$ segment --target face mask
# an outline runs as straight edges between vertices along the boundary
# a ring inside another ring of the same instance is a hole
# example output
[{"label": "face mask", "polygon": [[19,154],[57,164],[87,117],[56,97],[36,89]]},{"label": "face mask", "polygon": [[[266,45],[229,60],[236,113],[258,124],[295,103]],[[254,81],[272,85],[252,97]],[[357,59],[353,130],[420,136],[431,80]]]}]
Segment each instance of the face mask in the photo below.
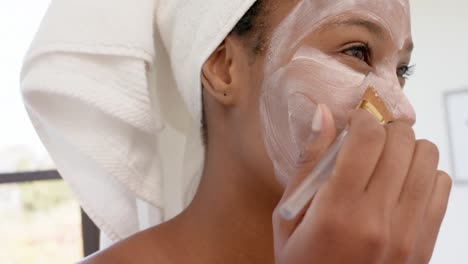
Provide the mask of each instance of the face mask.
[{"label": "face mask", "polygon": [[[373,86],[395,119],[415,120],[414,111],[403,93],[396,73],[400,52],[409,47],[411,34],[408,2],[395,0],[349,0],[341,1],[305,0],[300,2],[274,31],[267,53],[264,74],[265,78],[260,99],[260,110],[265,142],[268,153],[274,165],[276,175],[281,183],[285,184],[289,176],[296,174],[300,164],[300,156],[304,146],[313,140],[313,134],[311,126],[312,118],[318,103],[326,104],[334,115],[337,128],[341,130],[346,126],[348,113],[358,105],[364,93],[369,86]],[[351,27],[363,32],[358,39],[342,37],[349,42],[365,42],[372,36],[384,39],[386,50],[375,65],[369,66],[367,71],[349,65],[337,54],[316,45],[309,44],[310,38],[317,34],[336,34]]]}]

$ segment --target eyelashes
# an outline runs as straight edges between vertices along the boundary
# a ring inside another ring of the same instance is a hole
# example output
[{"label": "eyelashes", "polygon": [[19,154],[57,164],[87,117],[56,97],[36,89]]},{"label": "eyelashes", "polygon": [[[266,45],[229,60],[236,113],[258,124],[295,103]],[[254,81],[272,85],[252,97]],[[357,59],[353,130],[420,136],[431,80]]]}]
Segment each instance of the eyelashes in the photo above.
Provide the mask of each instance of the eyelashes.
[{"label": "eyelashes", "polygon": [[343,53],[356,58],[367,63],[370,67],[371,63],[371,50],[368,44],[366,43],[355,43],[350,46],[346,48],[341,52]]},{"label": "eyelashes", "polygon": [[[368,66],[372,66],[372,50],[368,43],[354,43],[350,44],[342,50],[343,54],[351,56],[361,61],[365,62]],[[401,65],[396,70],[396,75],[400,78],[407,79],[413,75],[415,70],[415,65]]]},{"label": "eyelashes", "polygon": [[397,76],[401,78],[407,79],[411,77],[414,74],[415,70],[415,65],[402,65],[404,66],[400,66],[397,70]]}]

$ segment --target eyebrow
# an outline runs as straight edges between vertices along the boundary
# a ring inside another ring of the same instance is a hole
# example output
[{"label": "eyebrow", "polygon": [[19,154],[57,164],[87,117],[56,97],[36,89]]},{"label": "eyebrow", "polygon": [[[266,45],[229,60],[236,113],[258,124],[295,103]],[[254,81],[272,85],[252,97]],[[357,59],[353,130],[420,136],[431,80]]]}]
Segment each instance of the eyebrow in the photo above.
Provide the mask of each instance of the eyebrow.
[{"label": "eyebrow", "polygon": [[349,18],[351,19],[340,20],[336,20],[329,23],[328,25],[341,27],[342,26],[357,26],[366,28],[368,31],[377,35],[382,36],[384,35],[384,31],[382,27],[378,24],[372,21],[364,19],[358,18]]}]

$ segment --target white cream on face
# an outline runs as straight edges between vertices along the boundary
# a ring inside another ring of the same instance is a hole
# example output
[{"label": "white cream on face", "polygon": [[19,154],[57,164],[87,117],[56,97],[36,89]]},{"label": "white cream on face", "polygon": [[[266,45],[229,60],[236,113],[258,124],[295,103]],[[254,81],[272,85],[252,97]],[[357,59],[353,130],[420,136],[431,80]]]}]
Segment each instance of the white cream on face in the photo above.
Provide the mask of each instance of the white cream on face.
[{"label": "white cream on face", "polygon": [[[404,48],[411,36],[409,6],[407,0],[346,0],[342,1],[312,0],[305,0],[300,2],[275,30],[270,43],[265,68],[265,77],[261,99],[261,113],[267,149],[275,167],[275,171],[281,183],[285,184],[289,176],[297,172],[303,147],[312,139],[311,120],[318,103],[326,104],[333,112],[339,130],[346,126],[348,112],[356,107],[368,85],[373,85],[395,118],[400,119],[414,120],[414,111],[402,91],[396,72],[400,53]],[[334,56],[307,44],[304,39],[328,25],[362,24],[369,21],[366,27],[370,30],[381,30],[380,34],[386,39],[388,53],[368,72],[359,71],[342,62]]]}]

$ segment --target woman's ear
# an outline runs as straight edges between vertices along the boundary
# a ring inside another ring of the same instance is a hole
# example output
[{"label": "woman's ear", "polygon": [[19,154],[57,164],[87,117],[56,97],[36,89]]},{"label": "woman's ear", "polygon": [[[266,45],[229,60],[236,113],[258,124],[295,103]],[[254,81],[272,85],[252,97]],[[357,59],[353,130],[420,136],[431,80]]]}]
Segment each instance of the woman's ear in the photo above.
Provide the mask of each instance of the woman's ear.
[{"label": "woman's ear", "polygon": [[230,106],[235,104],[239,91],[238,92],[239,87],[237,79],[239,74],[240,65],[236,65],[244,61],[240,58],[245,55],[243,49],[239,40],[235,40],[231,37],[227,37],[212,54],[205,63],[202,68],[201,78],[204,89],[209,94],[217,101],[223,105]]}]

